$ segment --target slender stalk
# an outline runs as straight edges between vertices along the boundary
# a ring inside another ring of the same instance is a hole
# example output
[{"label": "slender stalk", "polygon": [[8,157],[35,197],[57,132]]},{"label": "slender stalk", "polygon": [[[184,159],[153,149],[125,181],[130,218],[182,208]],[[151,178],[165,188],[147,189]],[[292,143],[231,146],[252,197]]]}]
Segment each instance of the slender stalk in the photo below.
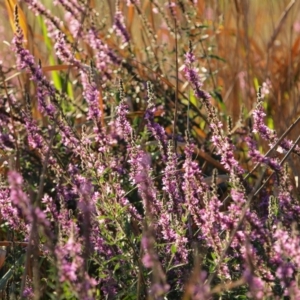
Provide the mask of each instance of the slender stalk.
[{"label": "slender stalk", "polygon": [[174,23],[175,41],[175,61],[176,77],[175,96],[175,105],[173,129],[173,144],[175,152],[177,151],[177,144],[176,131],[176,127],[178,116],[178,97],[179,83],[178,64],[178,50],[177,31],[177,23],[175,17],[174,19]]}]

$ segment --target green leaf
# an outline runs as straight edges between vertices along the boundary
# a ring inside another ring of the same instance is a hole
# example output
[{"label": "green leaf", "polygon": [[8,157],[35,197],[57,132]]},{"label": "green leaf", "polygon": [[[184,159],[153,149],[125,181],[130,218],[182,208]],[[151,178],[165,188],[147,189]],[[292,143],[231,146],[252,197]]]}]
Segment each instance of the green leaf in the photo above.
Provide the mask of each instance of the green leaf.
[{"label": "green leaf", "polygon": [[226,62],[226,60],[222,58],[217,55],[213,54],[207,54],[200,57],[203,58],[208,58],[206,57],[213,59],[219,60],[223,62]]},{"label": "green leaf", "polygon": [[113,272],[114,273],[116,273],[114,272],[120,268],[120,263],[118,262],[115,266]]},{"label": "green leaf", "polygon": [[217,256],[213,251],[211,254],[212,259],[215,260]]},{"label": "green leaf", "polygon": [[182,266],[183,266],[187,265],[185,263],[181,264],[175,265],[168,269],[168,271],[172,270],[176,268],[178,268]]},{"label": "green leaf", "polygon": [[198,101],[194,94],[193,90],[191,89],[190,88],[189,98],[190,102],[194,107],[198,107]]},{"label": "green leaf", "polygon": [[171,251],[173,255],[174,254],[177,252],[177,248],[175,244],[174,243],[171,247]]},{"label": "green leaf", "polygon": [[[48,51],[50,52],[49,57],[49,64],[51,65],[55,65],[55,60],[52,54],[51,53],[52,49],[52,45],[50,40],[48,36],[48,31],[46,26],[44,22],[44,19],[40,16],[38,16],[38,20],[39,24],[41,27],[44,39],[44,41]],[[58,71],[52,71],[51,73],[53,82],[56,89],[61,90],[62,86],[61,87],[61,82],[60,77]]]},{"label": "green leaf", "polygon": [[270,129],[274,130],[275,126],[274,128],[274,122],[273,118],[269,117],[267,119],[267,125]]},{"label": "green leaf", "polygon": [[259,88],[259,83],[257,78],[256,77],[252,80],[254,81],[254,86],[256,91],[258,92]]}]

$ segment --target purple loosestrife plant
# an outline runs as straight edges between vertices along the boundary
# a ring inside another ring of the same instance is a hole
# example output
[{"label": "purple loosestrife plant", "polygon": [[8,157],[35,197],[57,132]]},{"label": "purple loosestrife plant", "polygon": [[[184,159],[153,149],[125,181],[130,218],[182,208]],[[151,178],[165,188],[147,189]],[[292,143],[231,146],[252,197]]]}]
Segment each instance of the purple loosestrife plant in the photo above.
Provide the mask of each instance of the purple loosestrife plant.
[{"label": "purple loosestrife plant", "polygon": [[[253,127],[253,131],[254,133],[258,133],[263,139],[269,142],[269,146],[271,147],[277,142],[278,138],[275,131],[274,131],[270,129],[266,126],[264,122],[264,118],[266,115],[263,108],[263,102],[262,100],[259,96],[257,99],[257,104],[255,108],[252,113],[254,122]],[[278,150],[280,151],[280,147],[285,151],[289,150],[293,144],[293,142],[289,140],[285,139],[282,139],[284,140],[280,142],[280,146]],[[299,156],[300,154],[300,149],[298,145],[294,148],[295,154],[296,152]]]},{"label": "purple loosestrife plant", "polygon": [[54,37],[56,42],[55,43],[54,48],[57,56],[64,62],[66,62],[74,66],[80,70],[87,72],[85,66],[77,59],[75,57],[70,48],[70,44],[69,46],[66,41],[66,37],[61,31],[57,31],[57,33],[55,37]]},{"label": "purple loosestrife plant", "polygon": [[[178,233],[172,228],[174,225],[171,221],[170,216],[172,215],[173,211],[163,207],[158,195],[158,193],[154,185],[153,178],[151,177],[152,171],[150,166],[151,162],[151,158],[149,154],[145,153],[139,146],[134,144],[134,140],[131,133],[132,129],[126,118],[126,107],[124,102],[124,94],[122,84],[121,84],[120,89],[121,103],[117,110],[117,124],[120,129],[119,131],[124,137],[129,144],[128,148],[129,154],[129,161],[131,168],[130,176],[132,183],[136,184],[140,195],[143,201],[144,209],[146,213],[146,216],[150,217],[153,223],[154,228],[157,228],[157,224],[161,230],[163,241],[174,243],[176,256],[176,260],[179,264],[187,262],[188,253],[185,244],[187,243],[187,239]],[[169,256],[172,256],[170,245],[167,246]],[[176,193],[176,189],[171,193]]]},{"label": "purple loosestrife plant", "polygon": [[58,18],[53,16],[50,11],[46,9],[40,1],[36,0],[25,0],[23,1],[27,3],[29,9],[32,10],[35,15],[41,15],[45,17],[45,21],[47,22],[51,22],[58,30],[60,28],[63,22]]},{"label": "purple loosestrife plant", "polygon": [[85,13],[84,12],[84,10],[79,3],[80,2],[74,1],[56,0],[52,2],[55,5],[62,5],[63,8],[74,18],[70,18],[71,22],[75,22],[72,24],[71,23],[71,27],[75,25],[76,30],[75,31],[71,29],[73,36],[77,36],[79,27],[81,26],[80,22],[81,14]]},{"label": "purple loosestrife plant", "polygon": [[299,233],[295,229],[287,231],[280,224],[273,227],[274,231],[274,236],[275,241],[274,246],[272,250],[273,257],[272,259],[275,265],[277,265],[276,276],[280,281],[281,286],[284,290],[284,294],[293,296],[299,294],[299,287],[295,280],[295,274],[299,267]]},{"label": "purple loosestrife plant", "polygon": [[167,141],[167,137],[164,128],[159,124],[154,121],[154,113],[156,109],[155,108],[154,100],[153,87],[150,82],[147,82],[147,83],[148,105],[145,113],[145,117],[144,117],[147,122],[147,127],[150,132],[154,137],[158,143],[161,153],[163,159],[166,160],[167,156],[167,146],[168,148]]},{"label": "purple loosestrife plant", "polygon": [[79,298],[89,300],[94,299],[94,295],[93,288],[97,284],[95,280],[91,278],[85,273],[84,260],[82,256],[82,242],[79,238],[75,228],[76,224],[72,224],[71,228],[70,236],[66,242],[61,241],[56,247],[55,252],[58,264],[59,274],[59,278],[60,282],[65,283],[69,283],[76,293]]},{"label": "purple loosestrife plant", "polygon": [[189,283],[188,287],[187,285],[187,290],[188,290],[193,300],[209,299],[208,300],[212,299],[209,286],[206,282],[207,278],[207,272],[203,271],[201,271],[199,275],[197,277],[194,275],[197,278],[194,278],[193,282]]},{"label": "purple loosestrife plant", "polygon": [[[64,121],[58,120],[56,116],[58,112],[56,107],[51,101],[56,100],[56,96],[57,92],[51,83],[50,84],[44,75],[43,75],[42,71],[41,66],[37,66],[34,61],[34,57],[29,53],[29,51],[23,48],[23,35],[22,31],[20,27],[17,12],[16,8],[16,17],[15,21],[17,30],[15,36],[13,40],[14,47],[19,63],[21,69],[25,68],[29,69],[31,75],[31,79],[37,83],[37,96],[40,109],[53,121],[57,122],[58,126],[61,130],[62,135],[66,143],[77,149],[79,141],[77,139],[73,134],[73,131],[68,127],[70,126],[64,124]],[[67,50],[62,52],[69,58],[70,54]],[[82,65],[78,63],[78,67]]]},{"label": "purple loosestrife plant", "polygon": [[24,192],[22,189],[23,179],[21,175],[18,172],[14,171],[10,171],[8,178],[8,180],[10,187],[10,198],[11,200],[13,205],[19,209],[21,213],[24,217],[27,223],[32,221],[32,206],[28,197]]},{"label": "purple loosestrife plant", "polygon": [[[138,186],[138,190],[142,198],[145,209],[150,216],[161,216],[158,222],[162,229],[162,234],[165,241],[170,241],[174,242],[178,248],[178,254],[184,262],[187,257],[187,253],[183,246],[187,242],[185,238],[179,236],[170,225],[170,216],[174,211],[167,209],[165,212],[158,198],[158,193],[153,183],[153,179],[149,176],[152,172],[150,165],[151,161],[150,155],[141,150],[139,146],[132,144],[134,145],[129,146],[130,158],[129,162],[131,165],[131,173],[130,175],[132,182]],[[121,128],[120,132],[123,132],[123,136],[130,142],[132,129],[127,120],[125,115],[123,115],[123,111],[126,111],[126,106],[122,111],[121,108],[122,102],[118,109],[118,123]],[[167,190],[167,192],[173,194],[177,199],[171,199],[175,202],[174,205],[178,207],[177,201],[179,196],[175,193],[178,193],[178,187],[175,182],[175,188],[171,187],[174,184],[165,176],[165,184],[168,184],[172,191]],[[171,157],[170,164],[170,168],[171,168],[169,176],[176,176],[176,174],[170,174],[175,172],[174,167],[174,161]],[[121,93],[121,101],[124,101],[123,89],[121,84],[120,95]],[[171,207],[174,204],[170,203]]]},{"label": "purple loosestrife plant", "polygon": [[175,215],[177,214],[180,215],[182,214],[182,209],[183,199],[180,188],[180,183],[181,185],[180,179],[178,175],[179,174],[178,169],[178,161],[176,153],[174,153],[174,148],[170,140],[168,148],[168,159],[166,163],[165,171],[164,175],[162,179],[163,185],[163,190],[168,194],[169,200],[167,205],[168,211]]},{"label": "purple loosestrife plant", "polygon": [[[186,299],[243,298],[264,299],[299,298],[299,199],[290,167],[274,156],[263,156],[260,152],[260,138],[267,140],[271,147],[278,141],[277,135],[264,124],[265,114],[260,96],[252,115],[254,134],[241,122],[224,130],[222,105],[218,105],[219,113],[210,95],[203,88],[203,82],[196,68],[198,44],[183,56],[181,50],[186,44],[185,35],[194,39],[199,28],[197,1],[165,1],[161,7],[158,1],[150,1],[148,6],[138,1],[116,1],[116,11],[111,3],[79,0],[56,0],[54,9],[48,10],[38,0],[24,0],[25,7],[43,18],[43,30],[51,38],[46,44],[27,47],[21,27],[23,16],[15,13],[16,25],[12,48],[17,60],[17,69],[23,72],[18,78],[24,91],[0,69],[0,146],[1,152],[0,221],[0,243],[8,239],[6,233],[13,230],[14,244],[24,239],[28,240],[26,255],[39,263],[42,282],[37,286],[36,273],[27,281],[31,266],[26,260],[22,277],[14,274],[16,286],[21,282],[25,297],[47,297],[89,299]],[[205,51],[206,44],[212,40],[208,39],[200,42],[209,67],[207,85],[213,82],[212,96],[216,94],[217,73],[214,55]],[[175,146],[169,138],[174,118],[174,91],[178,97],[176,135],[187,133],[186,141]],[[178,74],[173,62],[173,40],[176,40],[176,56],[179,62],[184,61],[184,77]],[[140,21],[141,34],[133,37],[129,26]],[[285,138],[279,145],[285,152],[292,148],[293,143]],[[196,97],[189,103],[186,87],[189,83]],[[46,72],[49,67],[57,72],[51,83]],[[41,56],[53,46],[50,61]],[[175,73],[178,78],[178,90],[173,87]],[[264,84],[262,94],[268,94],[269,85]],[[157,15],[148,14],[153,4]],[[15,253],[25,253],[14,245]],[[56,16],[65,16],[65,24]],[[164,111],[163,115],[158,114],[157,106]],[[33,252],[34,245],[39,245],[39,251]],[[35,29],[28,18],[28,28]],[[4,263],[10,265],[11,254]],[[127,15],[132,15],[134,20],[126,20]],[[292,152],[300,153],[297,146]],[[40,63],[34,53],[39,53]],[[189,108],[185,115],[184,105]],[[244,177],[245,170],[251,171]]]},{"label": "purple loosestrife plant", "polygon": [[[22,176],[18,172],[14,171],[10,171],[8,175],[8,181],[10,188],[10,199],[12,203],[18,210],[21,215],[24,219],[26,223],[31,225],[35,217],[37,222],[44,230],[48,234],[48,238],[52,238],[52,234],[49,230],[50,224],[44,212],[38,207],[34,207],[30,201],[30,200],[26,193],[22,190],[23,180]],[[27,239],[28,237],[28,224],[25,233]]]},{"label": "purple loosestrife plant", "polygon": [[158,192],[151,177],[152,170],[150,165],[151,163],[151,157],[137,146],[132,146],[129,151],[130,151],[130,155],[129,162],[131,166],[130,177],[132,183],[137,185],[138,191],[143,201],[144,210],[150,215],[157,216],[157,218],[160,214],[162,209],[162,205],[158,198]]},{"label": "purple loosestrife plant", "polygon": [[93,76],[90,76],[84,72],[81,72],[82,81],[83,87],[83,94],[89,106],[88,119],[92,119],[95,123],[95,124],[99,124],[100,120],[101,113],[98,105],[99,97],[100,94],[98,90],[96,82],[92,80],[94,80]]},{"label": "purple loosestrife plant", "polygon": [[10,195],[10,191],[8,188],[2,187],[0,193],[1,213],[1,218],[7,222],[9,227],[18,232],[23,232],[23,233],[27,232],[27,230],[26,225],[24,221],[20,216],[17,206],[12,203],[11,200]]},{"label": "purple loosestrife plant", "polygon": [[101,75],[102,76],[97,76],[97,80],[96,81],[97,83],[105,85],[106,81],[111,78],[112,69],[112,63],[116,63],[118,66],[121,62],[118,59],[109,48],[98,36],[97,30],[95,25],[92,21],[92,23],[88,32],[86,33],[85,38],[87,42],[91,45],[95,52],[95,64],[98,71]]},{"label": "purple loosestrife plant", "polygon": [[[131,164],[131,168],[130,179],[133,184],[137,184],[141,189],[141,194],[148,193],[146,188],[147,184],[147,179],[145,178],[149,176],[150,168],[151,158],[148,154],[143,151],[140,146],[135,144],[134,136],[134,132],[132,127],[127,119],[128,110],[128,106],[126,103],[126,99],[124,93],[123,83],[120,81],[119,91],[121,100],[119,105],[116,110],[117,116],[116,120],[116,124],[117,134],[125,140],[128,146],[128,150],[130,154],[129,164]],[[156,196],[151,197],[153,200],[156,199]],[[148,205],[145,201],[144,205]]]},{"label": "purple loosestrife plant", "polygon": [[212,131],[212,143],[216,148],[217,152],[221,157],[221,161],[224,166],[229,172],[233,172],[241,175],[244,172],[234,157],[234,146],[232,142],[228,136],[226,136],[222,130],[223,124],[219,120],[215,108],[211,105],[210,100],[210,95],[202,89],[203,84],[200,78],[194,65],[196,59],[193,51],[191,43],[189,50],[185,55],[185,59],[184,70],[185,76],[192,87],[194,91],[195,95],[204,106],[206,110],[208,115],[209,125]]},{"label": "purple loosestrife plant", "polygon": [[185,161],[183,165],[184,172],[182,188],[184,192],[185,196],[185,204],[187,209],[190,213],[193,220],[198,227],[202,227],[202,222],[201,209],[204,205],[204,196],[208,190],[208,186],[204,183],[203,178],[204,180],[202,173],[197,164],[192,158],[193,148],[194,150],[194,145],[187,141],[185,148]]},{"label": "purple loosestrife plant", "polygon": [[277,197],[278,201],[278,216],[280,221],[288,227],[295,222],[299,220],[300,207],[298,201],[294,197],[292,193],[293,189],[290,183],[287,167],[286,165],[279,174],[278,193]]},{"label": "purple loosestrife plant", "polygon": [[127,115],[129,111],[128,104],[126,103],[126,99],[124,94],[124,90],[122,81],[120,81],[119,91],[121,100],[119,105],[116,110],[117,115],[116,124],[117,133],[128,143],[132,140],[133,131],[131,126],[128,120],[127,119]]},{"label": "purple loosestrife plant", "polygon": [[149,295],[155,299],[160,300],[158,299],[163,299],[164,295],[166,295],[170,288],[166,281],[166,276],[163,271],[154,247],[155,245],[155,241],[152,234],[149,228],[143,235],[141,243],[144,254],[142,260],[144,267],[152,269],[152,281],[151,286],[149,290]]},{"label": "purple loosestrife plant", "polygon": [[245,262],[245,268],[243,272],[243,277],[249,288],[248,296],[255,299],[263,299],[268,296],[270,296],[271,292],[270,286],[259,277],[254,274],[255,270],[255,261],[253,258],[255,251],[250,245],[246,245],[245,250],[244,256]]},{"label": "purple loosestrife plant", "polygon": [[[203,101],[204,104],[209,113],[210,111],[210,102],[209,104],[210,95],[202,89],[203,84],[199,76],[195,67],[194,68],[194,64],[196,60],[194,53],[193,54],[192,44],[190,43],[189,51],[185,54],[185,60],[184,69],[185,75],[187,79],[192,86],[194,90],[195,94],[199,100]],[[212,117],[212,115],[209,116]]]},{"label": "purple loosestrife plant", "polygon": [[279,163],[278,159],[274,158],[264,157],[257,149],[256,150],[257,146],[254,140],[253,136],[250,135],[245,138],[245,139],[249,148],[249,152],[248,153],[249,155],[252,159],[254,163],[263,163],[267,165],[271,168],[276,171],[281,171],[281,167],[279,164]]},{"label": "purple loosestrife plant", "polygon": [[116,4],[116,12],[114,18],[114,22],[113,29],[116,33],[117,36],[121,38],[124,45],[127,45],[129,43],[130,39],[129,33],[127,31],[124,21],[124,17],[119,7],[119,1],[117,1]]}]

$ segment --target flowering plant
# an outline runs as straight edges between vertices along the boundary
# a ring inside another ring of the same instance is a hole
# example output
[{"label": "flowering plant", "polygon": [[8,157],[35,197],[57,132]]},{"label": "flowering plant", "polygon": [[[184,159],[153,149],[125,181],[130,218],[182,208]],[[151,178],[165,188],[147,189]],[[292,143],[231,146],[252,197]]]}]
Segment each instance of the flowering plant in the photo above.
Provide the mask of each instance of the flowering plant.
[{"label": "flowering plant", "polygon": [[[209,27],[197,23],[198,1],[168,1],[162,8],[157,0],[150,1],[154,12],[163,19],[158,37],[140,1],[116,1],[115,14],[111,3],[97,7],[92,1],[74,0],[57,0],[53,4],[65,12],[66,22],[55,16],[55,6],[48,9],[39,0],[24,0],[21,5],[16,2],[14,8],[14,35],[11,45],[16,61],[20,85],[13,77],[8,77],[4,61],[0,69],[3,91],[0,95],[0,145],[2,157],[0,192],[2,235],[14,255],[6,261],[7,269],[16,274],[4,282],[6,286],[12,283],[19,288],[14,293],[21,299],[211,299],[217,297],[224,299],[280,299],[285,296],[298,300],[300,293],[298,275],[300,251],[298,230],[300,205],[288,159],[299,156],[298,137],[294,142],[285,137],[298,124],[299,118],[280,136],[265,123],[265,99],[272,89],[269,79],[258,92],[255,105],[247,115],[242,114],[235,127],[231,118],[227,117],[227,128],[219,88],[210,89],[210,79],[214,84],[213,61],[201,75],[197,53],[202,46],[203,58],[210,57],[203,46],[204,34],[199,46],[193,37]],[[44,65],[45,59],[30,45],[32,41],[23,11],[38,16],[46,47],[40,50],[47,52],[54,66]],[[167,56],[168,46],[161,46],[165,29],[170,33],[168,40],[174,42],[173,57]],[[144,34],[138,43],[130,28],[138,18]],[[104,15],[112,14],[110,23],[99,19],[98,9],[109,9]],[[265,154],[258,144],[267,141],[269,149]],[[148,43],[143,52],[137,51],[136,44]],[[19,271],[14,271],[17,254],[20,258]],[[282,156],[274,154],[279,148],[285,152]],[[190,41],[180,39],[187,34]],[[48,70],[55,71],[50,79]],[[186,28],[184,22],[195,25]]]}]

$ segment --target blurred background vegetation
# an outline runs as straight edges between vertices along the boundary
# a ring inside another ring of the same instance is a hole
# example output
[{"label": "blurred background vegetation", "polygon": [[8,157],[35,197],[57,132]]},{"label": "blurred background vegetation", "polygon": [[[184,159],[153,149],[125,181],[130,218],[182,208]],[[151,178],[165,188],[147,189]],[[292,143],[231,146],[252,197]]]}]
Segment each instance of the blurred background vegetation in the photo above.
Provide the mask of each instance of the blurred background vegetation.
[{"label": "blurred background vegetation", "polygon": [[[198,56],[201,67],[212,73],[207,79],[219,88],[228,113],[232,115],[235,120],[239,117],[241,104],[250,110],[255,100],[255,82],[261,83],[269,79],[272,86],[269,97],[269,112],[274,119],[277,131],[286,128],[291,120],[299,114],[299,93],[298,89],[299,75],[300,24],[299,1],[278,1],[274,0],[262,1],[198,1],[195,14],[191,20],[208,27],[202,30],[201,42],[204,50],[219,57],[219,60],[212,56],[208,59],[203,58],[203,52],[199,46]],[[159,61],[161,70],[168,81],[174,83],[174,55],[164,56],[165,52],[174,50],[174,37],[170,32],[162,14],[152,12],[158,10],[151,0],[142,0],[140,6],[142,15],[151,26],[152,31],[157,35],[157,44]],[[128,9],[125,1],[121,1],[120,6],[125,16],[125,21],[133,42],[131,55],[140,63],[145,63],[145,48],[151,44],[146,38],[145,25],[131,5]],[[54,49],[49,49],[38,18],[28,11],[26,5],[20,1],[20,5],[23,9],[27,23],[29,47],[42,61],[43,66],[50,65]],[[111,27],[115,10],[115,0],[106,1],[90,1],[90,5],[100,12],[97,22],[103,24],[104,39],[127,59],[129,54],[125,51],[120,51],[118,41],[105,30]],[[11,42],[13,32],[9,23],[9,15],[5,5],[5,1],[1,1],[1,9],[0,31],[2,36],[1,47],[1,58],[7,67],[13,67],[14,61],[13,55],[7,45],[3,41]],[[179,16],[177,26],[183,30],[179,33],[178,44],[180,54],[187,50],[189,38],[196,44],[200,43],[199,31],[196,37],[190,37],[183,31],[186,26],[195,26],[193,21],[191,25],[179,9]],[[60,7],[53,6],[53,1],[43,0],[42,2],[64,21],[64,13]],[[139,75],[146,77],[155,76],[156,67],[152,70],[145,70],[141,68]],[[181,1],[186,7],[186,11],[190,11],[189,6],[191,1]],[[165,1],[159,0],[160,7],[165,13]],[[172,28],[174,31],[174,25],[169,15],[166,13]],[[163,49],[162,45],[167,43],[168,47]],[[68,31],[68,21],[64,25]],[[183,58],[179,56],[181,65]]]}]

